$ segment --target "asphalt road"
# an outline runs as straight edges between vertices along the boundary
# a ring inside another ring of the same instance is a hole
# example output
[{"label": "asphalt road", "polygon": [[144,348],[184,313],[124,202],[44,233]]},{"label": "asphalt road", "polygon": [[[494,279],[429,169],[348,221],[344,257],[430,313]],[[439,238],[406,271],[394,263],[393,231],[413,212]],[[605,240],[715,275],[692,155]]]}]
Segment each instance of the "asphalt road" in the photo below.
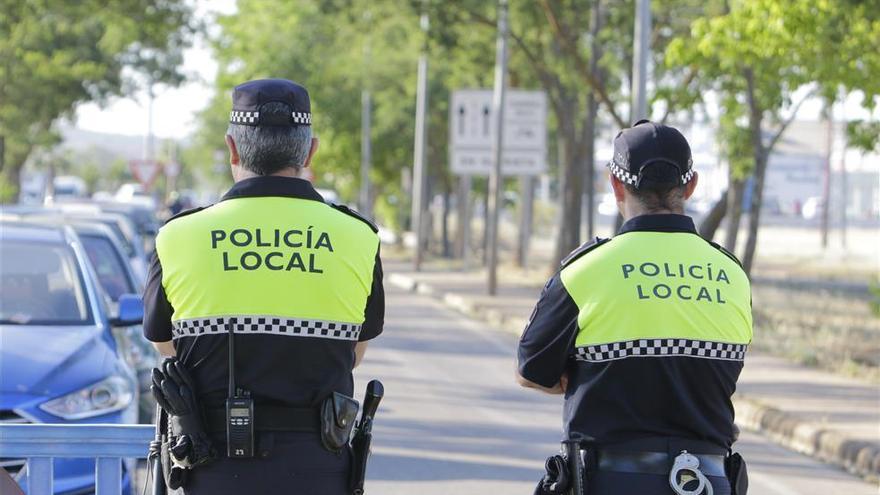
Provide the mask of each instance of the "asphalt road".
[{"label": "asphalt road", "polygon": [[[448,310],[433,300],[389,287],[385,333],[371,345],[364,362],[356,372],[357,390],[362,391],[367,379],[381,378],[387,393],[376,420],[374,447],[366,488],[369,495],[496,494],[531,494],[543,468],[543,459],[557,450],[560,436],[561,398],[519,388],[513,381],[515,336],[495,331]],[[750,495],[803,495],[818,494],[877,495],[878,487],[804,456],[790,452],[754,434],[744,433],[737,447],[748,460],[750,476]]]}]

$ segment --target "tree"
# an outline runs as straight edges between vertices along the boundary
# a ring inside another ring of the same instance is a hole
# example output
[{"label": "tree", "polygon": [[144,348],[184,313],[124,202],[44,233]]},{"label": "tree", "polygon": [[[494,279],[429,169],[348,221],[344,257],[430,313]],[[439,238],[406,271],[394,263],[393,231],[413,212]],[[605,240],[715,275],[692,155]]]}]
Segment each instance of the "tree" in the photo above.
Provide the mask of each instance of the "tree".
[{"label": "tree", "polygon": [[[510,31],[511,43],[509,69],[511,85],[526,88],[541,88],[547,93],[551,114],[549,119],[551,138],[559,165],[558,176],[561,186],[561,212],[553,266],[580,243],[581,205],[585,176],[594,171],[593,154],[597,113],[617,128],[629,127],[629,123],[622,111],[625,94],[620,88],[629,86],[632,55],[633,2],[601,2],[597,9],[598,0],[542,0],[534,2],[511,2]],[[427,2],[433,19],[439,19],[440,28],[431,32],[438,43],[457,55],[455,61],[472,60],[480,54],[492,53],[493,36],[488,37],[483,45],[469,44],[477,25],[492,36],[496,27],[495,3],[476,0],[460,0],[452,2]],[[659,63],[664,48],[671,39],[687,31],[691,19],[718,10],[717,3],[693,0],[655,1],[652,9],[660,20],[655,26],[652,36],[658,78],[668,82],[689,76],[680,71],[667,70]],[[667,103],[667,115],[678,107],[678,97],[690,93],[668,91],[664,99]],[[596,29],[597,43],[589,42],[591,18],[595,11],[601,16]],[[491,76],[492,59],[484,60],[482,65],[472,63],[467,66]],[[593,202],[593,189],[587,189],[587,200]]]},{"label": "tree", "polygon": [[5,144],[5,155],[0,158],[0,201],[14,201],[18,195],[21,169],[34,149],[56,143],[59,139],[51,127],[59,117],[71,117],[78,103],[95,100],[101,101],[112,95],[131,93],[136,83],[123,69],[130,68],[151,80],[177,84],[183,79],[179,69],[182,49],[186,46],[192,31],[190,3],[183,0],[86,0],[74,2],[53,2],[2,0],[0,22],[0,138]]},{"label": "tree", "polygon": [[813,88],[804,99],[818,93],[831,100],[836,98],[841,87],[846,91],[862,90],[867,105],[872,106],[880,90],[880,84],[874,76],[880,66],[880,1],[817,2],[810,0],[753,0],[748,2],[732,2],[726,15],[701,19],[693,24],[690,36],[673,41],[667,49],[667,64],[692,67],[696,74],[692,90],[702,92],[712,89],[721,96],[721,116],[719,130],[725,155],[730,162],[731,184],[727,194],[728,235],[725,243],[730,250],[735,248],[746,177],[752,177],[752,192],[749,207],[749,230],[742,258],[745,269],[750,272],[754,259],[762,206],[764,181],[770,153],[796,115],[802,101],[791,101],[796,91],[806,86]]}]

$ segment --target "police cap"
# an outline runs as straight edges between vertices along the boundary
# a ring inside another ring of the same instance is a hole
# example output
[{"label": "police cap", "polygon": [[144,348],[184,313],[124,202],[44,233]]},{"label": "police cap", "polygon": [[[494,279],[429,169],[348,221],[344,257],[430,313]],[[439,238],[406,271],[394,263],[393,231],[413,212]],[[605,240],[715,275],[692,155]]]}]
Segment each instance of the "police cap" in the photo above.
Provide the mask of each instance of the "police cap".
[{"label": "police cap", "polygon": [[650,165],[663,163],[673,166],[664,168],[673,173],[673,167],[678,171],[668,177],[670,183],[687,184],[693,177],[693,164],[690,146],[682,134],[675,128],[645,120],[640,120],[631,127],[620,131],[615,138],[613,144],[614,152],[612,160],[608,165],[613,175],[623,182],[639,189],[645,169]]},{"label": "police cap", "polygon": [[[233,94],[233,107],[230,117],[230,123],[235,124],[253,126],[288,126],[311,125],[310,99],[307,90],[302,86],[287,79],[263,79],[246,82],[235,87]],[[261,113],[262,106],[271,102],[287,104],[289,111],[285,114]]]}]

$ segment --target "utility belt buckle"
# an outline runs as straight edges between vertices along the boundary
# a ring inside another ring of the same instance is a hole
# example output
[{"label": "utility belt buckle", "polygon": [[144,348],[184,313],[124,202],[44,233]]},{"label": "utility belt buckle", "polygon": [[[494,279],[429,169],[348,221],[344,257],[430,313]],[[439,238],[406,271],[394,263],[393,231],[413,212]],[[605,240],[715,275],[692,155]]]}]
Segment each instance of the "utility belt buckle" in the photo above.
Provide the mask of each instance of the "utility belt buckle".
[{"label": "utility belt buckle", "polygon": [[[705,489],[705,495],[713,495],[713,487],[707,478],[699,469],[700,463],[699,459],[685,450],[682,450],[680,454],[674,458],[674,462],[669,475],[669,482],[670,486],[677,495],[703,495]],[[693,480],[697,480],[699,484],[695,489],[688,489],[684,487]]]}]

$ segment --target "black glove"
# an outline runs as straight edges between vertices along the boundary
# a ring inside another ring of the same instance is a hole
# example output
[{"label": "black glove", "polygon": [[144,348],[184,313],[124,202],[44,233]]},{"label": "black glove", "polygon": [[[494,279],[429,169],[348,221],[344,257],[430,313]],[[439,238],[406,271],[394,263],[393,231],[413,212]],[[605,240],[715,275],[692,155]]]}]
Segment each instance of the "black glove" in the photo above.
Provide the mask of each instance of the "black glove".
[{"label": "black glove", "polygon": [[190,468],[211,462],[216,456],[215,452],[208,436],[204,429],[200,410],[196,400],[196,391],[193,381],[182,364],[174,358],[168,358],[162,364],[161,369],[153,368],[151,390],[157,402],[168,415],[172,431],[177,438],[170,450],[175,462],[186,468]]}]

